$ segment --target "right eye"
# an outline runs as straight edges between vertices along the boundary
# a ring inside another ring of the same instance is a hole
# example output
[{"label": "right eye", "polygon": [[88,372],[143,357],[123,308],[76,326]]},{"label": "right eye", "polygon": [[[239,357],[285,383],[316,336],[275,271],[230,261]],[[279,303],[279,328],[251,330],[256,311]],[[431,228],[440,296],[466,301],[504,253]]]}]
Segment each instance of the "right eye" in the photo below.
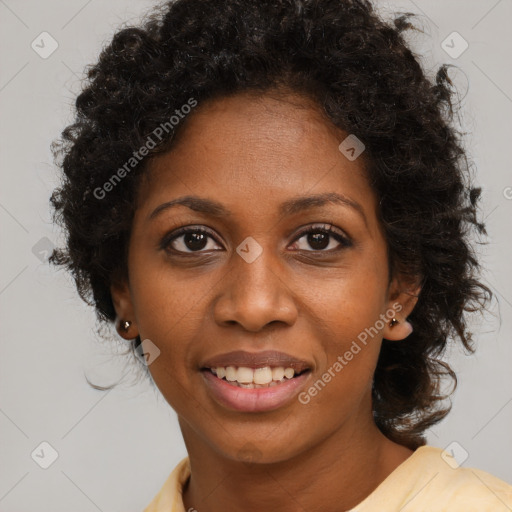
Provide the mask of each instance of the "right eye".
[{"label": "right eye", "polygon": [[201,227],[188,226],[165,236],[161,244],[161,248],[171,252],[184,253],[190,253],[203,252],[206,245],[206,250],[218,250],[211,247],[207,248],[209,238],[215,241],[215,237],[207,230]]}]

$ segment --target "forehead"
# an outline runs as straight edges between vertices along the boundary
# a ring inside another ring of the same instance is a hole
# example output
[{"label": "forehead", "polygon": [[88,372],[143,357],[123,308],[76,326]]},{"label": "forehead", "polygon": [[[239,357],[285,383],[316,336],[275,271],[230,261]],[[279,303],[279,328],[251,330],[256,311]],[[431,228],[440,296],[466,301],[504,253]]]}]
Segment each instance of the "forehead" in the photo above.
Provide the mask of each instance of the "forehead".
[{"label": "forehead", "polygon": [[179,196],[188,195],[214,197],[220,202],[231,205],[234,212],[244,213],[248,210],[277,212],[277,205],[297,195],[335,193],[352,198],[370,212],[375,210],[376,200],[367,180],[364,154],[351,162],[337,147],[349,134],[334,126],[312,100],[298,94],[280,95],[271,94],[259,95],[245,93],[201,103],[187,120],[173,148],[168,152],[156,157],[149,163],[147,179],[142,182],[137,206],[145,210]]}]

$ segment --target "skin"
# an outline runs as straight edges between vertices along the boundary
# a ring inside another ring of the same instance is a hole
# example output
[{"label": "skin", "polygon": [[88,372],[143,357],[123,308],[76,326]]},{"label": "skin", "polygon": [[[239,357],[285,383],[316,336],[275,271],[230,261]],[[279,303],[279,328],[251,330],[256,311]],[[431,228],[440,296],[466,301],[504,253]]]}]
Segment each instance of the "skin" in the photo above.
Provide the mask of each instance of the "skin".
[{"label": "skin", "polygon": [[[128,254],[128,280],[118,280],[110,287],[118,317],[133,322],[128,332],[119,332],[125,339],[150,339],[162,353],[148,366],[154,381],[177,415],[193,470],[184,490],[185,509],[194,508],[201,512],[281,510],[349,510],[370,494],[412,451],[389,440],[378,430],[372,418],[371,385],[383,337],[403,343],[412,330],[406,320],[415,305],[419,291],[416,285],[388,275],[387,245],[377,215],[377,199],[367,180],[363,155],[351,162],[337,148],[347,134],[332,125],[311,100],[293,93],[274,92],[261,95],[241,94],[200,104],[188,118],[173,149],[152,159],[139,189]],[[205,359],[234,350],[281,350],[313,364],[308,386],[320,378],[351,345],[359,335],[397,302],[404,308],[394,316],[401,322],[392,328],[387,324],[306,406],[295,399],[280,409],[255,414],[229,410],[216,402],[208,392],[199,369]],[[332,192],[340,193],[359,204],[364,215],[344,204],[328,204],[281,216],[277,212],[282,202],[300,196]],[[159,205],[188,194],[219,201],[232,213],[219,218],[181,206],[165,210],[151,220],[147,218]],[[199,226],[209,230],[212,236],[194,252],[181,236],[162,250],[161,239],[183,226]],[[349,239],[352,245],[344,246],[328,234],[323,246],[309,244],[307,235],[297,236],[301,228],[328,225]],[[249,236],[256,240],[264,252],[249,264],[235,250]],[[172,249],[183,251],[182,256],[172,254]]]}]

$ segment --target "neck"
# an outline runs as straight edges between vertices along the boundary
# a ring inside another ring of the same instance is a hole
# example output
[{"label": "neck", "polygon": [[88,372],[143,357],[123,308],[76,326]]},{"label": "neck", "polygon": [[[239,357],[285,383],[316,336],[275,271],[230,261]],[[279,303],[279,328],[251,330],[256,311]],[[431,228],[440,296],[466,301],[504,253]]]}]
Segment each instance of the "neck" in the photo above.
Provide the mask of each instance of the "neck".
[{"label": "neck", "polygon": [[371,419],[364,428],[361,423],[343,426],[320,442],[286,460],[262,463],[235,460],[213,450],[180,418],[180,424],[191,463],[191,476],[184,489],[183,497],[186,510],[195,509],[201,512],[224,512],[228,510],[243,510],[247,512],[259,512],[263,509],[275,509],[284,512],[294,512],[298,510],[350,510],[363,500],[399,465],[411,455],[412,451],[389,440],[380,432]]}]

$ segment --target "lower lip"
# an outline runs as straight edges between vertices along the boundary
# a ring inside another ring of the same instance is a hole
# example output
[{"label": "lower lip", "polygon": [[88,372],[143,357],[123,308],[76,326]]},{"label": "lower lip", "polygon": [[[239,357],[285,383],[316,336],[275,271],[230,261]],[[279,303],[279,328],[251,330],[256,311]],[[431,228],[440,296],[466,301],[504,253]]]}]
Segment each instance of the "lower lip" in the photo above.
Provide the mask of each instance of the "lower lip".
[{"label": "lower lip", "polygon": [[312,371],[308,371],[292,379],[286,380],[275,386],[264,388],[243,388],[230,384],[226,381],[218,378],[210,370],[205,370],[201,372],[208,388],[212,393],[214,397],[221,405],[234,410],[246,412],[256,412],[271,411],[279,408],[292,400],[304,386]]}]

